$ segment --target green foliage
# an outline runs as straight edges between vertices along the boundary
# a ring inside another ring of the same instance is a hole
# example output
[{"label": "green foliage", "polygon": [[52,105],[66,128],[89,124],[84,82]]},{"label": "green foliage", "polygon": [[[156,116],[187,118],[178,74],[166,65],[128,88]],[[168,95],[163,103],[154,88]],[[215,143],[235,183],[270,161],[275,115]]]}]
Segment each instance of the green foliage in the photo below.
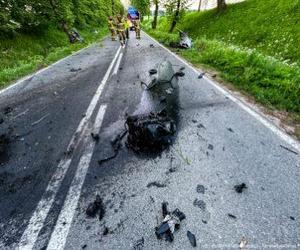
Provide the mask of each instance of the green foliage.
[{"label": "green foliage", "polygon": [[255,49],[260,52],[290,63],[296,63],[300,66],[300,52],[299,48],[300,42],[300,0],[248,0],[238,4],[228,5],[226,10],[220,14],[215,10],[201,12],[197,12],[186,15],[180,27],[182,29],[186,31],[193,37],[204,37],[208,39],[213,39],[223,41],[227,43],[234,44],[241,47]]},{"label": "green foliage", "polygon": [[[241,90],[251,95],[259,102],[271,107],[300,114],[300,53],[299,49],[300,39],[300,0],[291,1],[281,0],[274,1],[270,0],[248,0],[245,2],[234,5],[228,5],[225,11],[219,14],[216,10],[186,14],[180,25],[180,29],[188,32],[195,40],[194,48],[189,50],[182,50],[178,53],[194,64],[200,66],[217,70],[222,78],[231,83]],[[166,18],[160,18],[157,30],[152,30],[148,22],[143,23],[145,30],[160,41],[167,45],[176,38],[177,34],[168,34],[168,22]]]},{"label": "green foliage", "polygon": [[96,29],[98,28],[93,28],[94,33],[89,30],[79,30],[85,39],[84,43],[69,44],[64,33],[55,27],[48,27],[43,33],[38,35],[27,34],[17,34],[14,39],[8,39],[0,40],[0,89],[6,86],[10,82],[50,64],[95,41],[102,38],[107,32],[106,28]]},{"label": "green foliage", "polygon": [[112,0],[108,1],[104,0],[42,0],[38,1],[34,0],[0,0],[0,35],[8,37],[17,32],[22,33],[38,33],[37,31],[45,30],[46,29],[54,24],[61,28],[65,31],[75,26],[78,28],[83,28],[89,26],[106,25],[106,18],[114,12],[119,12],[123,9],[120,0]]},{"label": "green foliage", "polygon": [[140,13],[143,16],[149,15],[150,13],[150,0],[132,0],[130,1],[132,6],[136,8]]}]

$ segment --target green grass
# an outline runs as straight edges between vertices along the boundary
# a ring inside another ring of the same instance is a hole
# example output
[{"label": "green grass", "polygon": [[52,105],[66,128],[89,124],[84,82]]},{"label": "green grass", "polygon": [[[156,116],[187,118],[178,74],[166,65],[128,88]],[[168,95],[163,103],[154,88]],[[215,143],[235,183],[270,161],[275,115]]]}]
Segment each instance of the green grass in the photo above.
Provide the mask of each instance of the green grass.
[{"label": "green grass", "polygon": [[80,31],[81,35],[85,39],[83,43],[70,44],[65,34],[61,31],[53,27],[52,27],[38,35],[20,34],[13,39],[2,39],[0,42],[0,89],[8,85],[17,79],[44,67],[84,47],[91,43],[103,38],[107,33],[107,29],[98,29],[96,34],[94,31],[97,29],[92,29]]},{"label": "green grass", "polygon": [[[195,65],[213,69],[219,72],[221,78],[253,97],[259,102],[277,110],[286,111],[300,115],[300,52],[299,48],[300,40],[300,0],[287,1],[283,0],[248,0],[240,4],[230,5],[224,13],[218,13],[214,10],[197,13],[188,13],[178,27],[189,33],[194,39],[194,49],[176,51],[182,56]],[[144,29],[151,35],[166,45],[179,38],[177,34],[168,34],[168,23],[164,17],[159,20],[158,30],[151,30],[149,22],[144,23]]]}]

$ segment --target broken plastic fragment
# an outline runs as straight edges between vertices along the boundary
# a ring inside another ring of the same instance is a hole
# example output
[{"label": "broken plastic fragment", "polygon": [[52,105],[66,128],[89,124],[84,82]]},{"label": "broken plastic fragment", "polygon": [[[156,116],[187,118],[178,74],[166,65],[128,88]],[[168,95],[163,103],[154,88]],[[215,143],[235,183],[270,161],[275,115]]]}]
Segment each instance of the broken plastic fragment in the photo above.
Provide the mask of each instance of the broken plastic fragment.
[{"label": "broken plastic fragment", "polygon": [[244,249],[246,246],[248,242],[247,241],[244,236],[241,240],[239,245],[240,249]]},{"label": "broken plastic fragment", "polygon": [[240,183],[242,184],[236,185],[235,184],[234,188],[237,193],[241,193],[245,190],[243,189],[247,189],[247,187],[245,183]]},{"label": "broken plastic fragment", "polygon": [[103,202],[99,195],[96,195],[95,201],[89,204],[87,208],[86,213],[89,217],[95,217],[98,213],[99,215],[99,220],[102,220],[103,216],[104,218],[105,211],[104,207]]},{"label": "broken plastic fragment", "polygon": [[197,246],[196,239],[195,235],[189,231],[187,231],[187,236],[192,246],[195,247]]}]

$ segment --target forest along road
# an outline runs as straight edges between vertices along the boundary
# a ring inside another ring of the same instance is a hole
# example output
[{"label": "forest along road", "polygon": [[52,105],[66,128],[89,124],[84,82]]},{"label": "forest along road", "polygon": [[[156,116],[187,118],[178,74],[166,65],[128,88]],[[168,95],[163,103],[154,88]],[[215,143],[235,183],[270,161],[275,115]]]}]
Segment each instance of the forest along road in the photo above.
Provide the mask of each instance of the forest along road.
[{"label": "forest along road", "polygon": [[[239,247],[240,243],[259,248],[279,246],[294,249],[300,247],[300,161],[299,144],[208,78],[198,78],[199,73],[144,34],[140,41],[134,39],[132,35],[125,48],[121,48],[118,42],[112,42],[106,39],[99,45],[93,45],[18,83],[0,93],[1,121],[0,130],[2,149],[0,160],[0,249],[132,249],[138,240],[139,247],[146,249],[188,249],[192,247],[187,236],[189,230],[196,236],[198,248],[205,249],[219,248],[228,249]],[[158,155],[137,154],[127,147],[124,140],[117,157],[101,164],[97,163],[113,154],[111,142],[124,128],[125,116],[134,112],[140,103],[142,92],[141,81],[148,81],[148,71],[164,60],[170,60],[175,70],[185,67],[185,76],[179,79],[180,107],[179,122],[176,140],[172,146]],[[162,221],[161,203],[165,201],[171,211],[177,208],[186,215],[172,243],[156,238],[155,229]],[[102,219],[85,215],[88,205],[95,200],[97,194],[102,198]],[[243,183],[247,186],[238,193],[233,187]],[[99,134],[99,140],[92,139],[91,133]]]}]

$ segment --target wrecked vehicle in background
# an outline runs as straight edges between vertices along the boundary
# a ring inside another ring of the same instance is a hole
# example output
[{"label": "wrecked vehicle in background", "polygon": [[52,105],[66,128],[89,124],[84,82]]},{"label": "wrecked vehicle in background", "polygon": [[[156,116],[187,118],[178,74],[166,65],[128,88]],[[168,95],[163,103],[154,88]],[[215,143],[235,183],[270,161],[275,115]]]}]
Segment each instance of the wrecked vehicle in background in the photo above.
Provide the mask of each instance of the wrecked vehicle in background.
[{"label": "wrecked vehicle in background", "polygon": [[177,30],[179,31],[179,35],[180,39],[179,42],[172,42],[170,43],[170,47],[175,48],[188,49],[192,48],[193,44],[192,40],[188,35],[187,33],[178,29]]},{"label": "wrecked vehicle in background", "polygon": [[142,83],[145,86],[139,107],[133,115],[127,117],[126,124],[128,130],[127,145],[135,151],[159,151],[164,149],[173,142],[174,136],[176,132],[176,126],[178,121],[179,99],[179,95],[178,78],[184,76],[183,69],[175,73],[171,63],[169,61],[165,61],[160,63],[157,69],[153,69],[149,72],[151,80],[150,84]]}]

